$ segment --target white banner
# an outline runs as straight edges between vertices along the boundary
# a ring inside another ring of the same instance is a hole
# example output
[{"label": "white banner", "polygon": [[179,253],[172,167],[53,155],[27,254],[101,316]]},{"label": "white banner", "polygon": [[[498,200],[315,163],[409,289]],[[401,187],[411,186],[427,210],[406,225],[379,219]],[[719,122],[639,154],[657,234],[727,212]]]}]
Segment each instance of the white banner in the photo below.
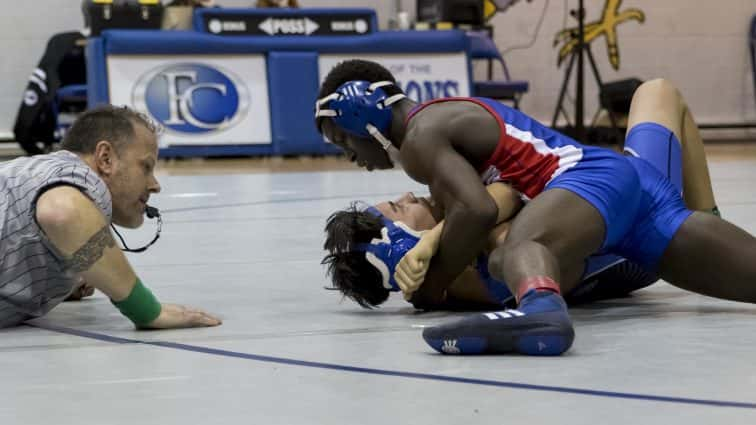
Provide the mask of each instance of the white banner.
[{"label": "white banner", "polygon": [[412,99],[419,102],[425,102],[433,99],[445,97],[470,96],[470,82],[467,55],[463,52],[456,53],[424,53],[402,54],[322,54],[319,58],[320,83],[324,80],[330,70],[338,63],[350,59],[360,59],[378,62],[392,72],[403,91]]},{"label": "white banner", "polygon": [[114,55],[107,58],[108,78],[110,102],[115,105],[127,105],[150,116],[166,128],[160,139],[160,147],[176,145],[207,145],[268,144],[272,142],[265,55],[230,56],[188,55],[157,56],[153,55]]}]

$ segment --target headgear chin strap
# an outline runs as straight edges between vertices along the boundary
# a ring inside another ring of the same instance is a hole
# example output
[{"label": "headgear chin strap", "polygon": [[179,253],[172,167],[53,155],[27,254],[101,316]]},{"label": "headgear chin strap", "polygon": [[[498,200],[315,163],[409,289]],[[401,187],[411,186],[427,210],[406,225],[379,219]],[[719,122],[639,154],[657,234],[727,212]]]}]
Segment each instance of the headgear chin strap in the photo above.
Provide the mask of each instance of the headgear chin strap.
[{"label": "headgear chin strap", "polygon": [[392,142],[384,135],[389,133],[392,118],[391,105],[407,97],[402,93],[390,96],[381,88],[396,84],[390,81],[383,81],[372,83],[365,81],[350,81],[343,84],[333,93],[320,99],[316,103],[315,118],[328,117],[333,119],[334,123],[344,130],[357,136],[376,139],[386,151],[390,148]]},{"label": "headgear chin strap", "polygon": [[394,278],[396,267],[404,255],[418,243],[421,234],[399,221],[394,222],[388,219],[374,207],[369,207],[365,211],[381,219],[384,225],[381,231],[381,239],[373,238],[370,243],[359,243],[352,248],[356,251],[365,251],[366,259],[381,273],[383,286],[390,291],[401,291],[400,287]]}]

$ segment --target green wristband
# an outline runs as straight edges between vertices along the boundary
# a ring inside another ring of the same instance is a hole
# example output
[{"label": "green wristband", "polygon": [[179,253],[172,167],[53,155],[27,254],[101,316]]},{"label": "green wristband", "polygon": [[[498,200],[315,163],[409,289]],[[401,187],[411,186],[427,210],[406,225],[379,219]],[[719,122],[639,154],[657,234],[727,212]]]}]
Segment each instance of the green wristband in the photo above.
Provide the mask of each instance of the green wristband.
[{"label": "green wristband", "polygon": [[130,319],[137,327],[143,327],[154,321],[161,314],[161,305],[157,299],[149,289],[142,284],[141,280],[137,278],[134,286],[127,298],[119,302],[111,301],[120,311],[123,315]]}]

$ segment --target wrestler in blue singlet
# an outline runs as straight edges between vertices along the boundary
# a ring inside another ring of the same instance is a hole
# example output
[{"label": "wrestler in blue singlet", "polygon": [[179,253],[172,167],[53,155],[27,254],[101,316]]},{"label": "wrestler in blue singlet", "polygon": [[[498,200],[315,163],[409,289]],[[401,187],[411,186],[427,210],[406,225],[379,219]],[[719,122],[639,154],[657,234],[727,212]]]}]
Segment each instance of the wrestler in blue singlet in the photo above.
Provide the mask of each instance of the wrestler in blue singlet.
[{"label": "wrestler in blue singlet", "polygon": [[[528,197],[536,196],[544,190],[559,188],[575,193],[596,208],[604,219],[606,233],[599,254],[615,254],[638,264],[648,273],[656,272],[662,255],[680,226],[693,213],[685,207],[681,197],[680,150],[679,142],[671,131],[656,123],[637,124],[629,133],[626,142],[628,157],[602,148],[585,146],[544,126],[527,116],[502,104],[484,99],[468,99],[486,108],[499,122],[502,134],[496,151],[480,171],[484,183],[506,180]],[[574,334],[563,299],[550,293],[530,291],[520,301],[518,309],[475,316],[458,322],[426,329],[422,336],[435,349],[444,353],[514,352],[548,355],[561,354],[571,346]]]}]

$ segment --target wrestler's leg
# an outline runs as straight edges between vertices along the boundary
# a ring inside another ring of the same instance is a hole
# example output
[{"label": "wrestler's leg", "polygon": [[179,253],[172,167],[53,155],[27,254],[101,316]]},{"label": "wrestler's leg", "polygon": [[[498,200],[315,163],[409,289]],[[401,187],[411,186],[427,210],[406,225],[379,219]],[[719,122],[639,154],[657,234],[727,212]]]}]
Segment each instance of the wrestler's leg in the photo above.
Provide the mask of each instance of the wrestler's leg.
[{"label": "wrestler's leg", "polygon": [[[573,286],[577,283],[573,277],[563,282],[562,271],[580,269],[585,259],[601,247],[605,234],[604,218],[590,203],[574,193],[563,189],[554,189],[544,192],[526,205],[514,220],[507,239],[491,253],[489,264],[492,276],[508,283],[513,294],[520,295],[522,282],[534,277],[548,278],[559,284],[562,292],[566,293],[573,288],[561,285]],[[560,211],[557,218],[555,211]]]},{"label": "wrestler's leg", "polygon": [[636,89],[632,99],[627,125],[629,134],[632,127],[644,122],[655,122],[673,131],[678,140],[682,140],[683,128],[683,117],[686,107],[678,91],[669,81],[662,79],[656,79],[645,82]]},{"label": "wrestler's leg", "polygon": [[730,300],[756,303],[756,237],[734,225],[714,215],[694,212],[679,228],[662,256],[659,267],[662,278],[680,288],[706,295]]},{"label": "wrestler's leg", "polygon": [[692,211],[685,206],[679,189],[646,160],[630,159],[640,178],[640,187],[647,202],[643,203],[639,218],[618,249],[617,253],[640,263],[649,270],[658,270],[663,279],[681,288],[710,296],[737,301],[756,302],[756,238],[738,227],[712,214]]},{"label": "wrestler's leg", "polygon": [[719,211],[716,205],[707,162],[701,136],[690,110],[686,104],[682,137],[683,175],[684,200],[689,209],[698,211],[711,212],[719,216]]},{"label": "wrestler's leg", "polygon": [[571,306],[589,303],[606,299],[626,297],[633,292],[651,285],[659,279],[658,275],[645,269],[636,263],[612,254],[594,255],[587,260],[585,270],[581,277],[581,282],[575,289],[565,295],[565,301]]},{"label": "wrestler's leg", "polygon": [[[651,188],[650,193],[660,193],[654,188],[663,182],[653,183],[654,175],[667,178],[674,187],[670,196],[679,199],[679,195],[684,193],[688,207],[718,214],[714,202],[702,141],[687,106],[678,91],[666,80],[653,80],[641,85],[634,95],[628,122],[628,132],[625,142],[625,153],[644,159],[652,168],[640,168],[641,180]],[[653,283],[657,279],[655,273],[663,248],[655,258],[654,268],[646,269],[635,263],[626,261],[609,268],[593,279],[587,278],[566,300],[572,304],[630,292]],[[646,233],[660,235],[654,229],[655,225],[651,224]],[[662,245],[666,247],[673,233],[662,232],[669,235]],[[600,263],[601,257],[590,258],[593,263]],[[648,239],[639,244],[649,246]]]},{"label": "wrestler's leg", "polygon": [[[558,355],[569,349],[575,337],[565,302],[559,294],[561,290],[568,291],[575,286],[575,270],[581,269],[585,258],[600,248],[604,240],[605,227],[603,215],[590,203],[576,194],[564,189],[552,189],[544,192],[527,204],[514,220],[506,240],[490,254],[489,271],[496,280],[507,282],[518,303],[518,309],[474,315],[456,321],[424,329],[423,336],[427,343],[439,352],[450,354],[503,353],[514,352],[532,355]],[[569,286],[563,286],[566,278]]]},{"label": "wrestler's leg", "polygon": [[[634,94],[628,119],[628,130],[626,144],[626,151],[649,161],[683,191],[686,205],[690,209],[694,210],[718,213],[715,202],[702,139],[691,113],[680,92],[667,80],[657,79],[646,82],[639,87]],[[630,137],[639,130],[635,126],[642,126],[648,123],[656,123],[670,130],[679,142],[679,147],[674,144],[672,140],[664,140],[652,137]],[[656,143],[669,143],[668,153],[656,154],[660,147],[642,144],[652,140]],[[682,157],[682,164],[677,164],[676,159]],[[657,150],[650,155],[648,149]],[[679,156],[674,154],[674,150],[679,150]]]}]

